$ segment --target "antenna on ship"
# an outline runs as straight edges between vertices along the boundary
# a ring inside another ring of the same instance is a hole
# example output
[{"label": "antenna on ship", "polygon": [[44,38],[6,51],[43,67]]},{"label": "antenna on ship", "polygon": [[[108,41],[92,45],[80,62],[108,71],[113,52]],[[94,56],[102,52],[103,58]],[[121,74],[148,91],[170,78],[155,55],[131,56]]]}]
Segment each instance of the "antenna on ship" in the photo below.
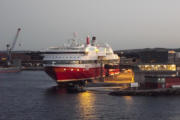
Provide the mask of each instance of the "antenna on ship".
[{"label": "antenna on ship", "polygon": [[74,32],[73,35],[74,38],[77,38],[78,34],[77,32]]},{"label": "antenna on ship", "polygon": [[77,40],[77,36],[78,36],[77,32],[74,32],[73,34],[73,38],[69,39],[68,41],[69,47],[74,47],[78,45]]},{"label": "antenna on ship", "polygon": [[73,35],[77,46],[78,45],[79,47],[80,43],[80,40],[78,36],[78,32],[74,32]]}]

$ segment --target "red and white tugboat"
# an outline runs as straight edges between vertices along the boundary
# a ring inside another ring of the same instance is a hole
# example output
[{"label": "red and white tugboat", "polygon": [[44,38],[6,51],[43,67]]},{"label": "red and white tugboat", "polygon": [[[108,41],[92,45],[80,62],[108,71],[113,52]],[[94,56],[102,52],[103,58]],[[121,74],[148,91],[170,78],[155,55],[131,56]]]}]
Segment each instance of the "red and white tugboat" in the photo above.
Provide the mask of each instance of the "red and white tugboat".
[{"label": "red and white tugboat", "polygon": [[91,43],[89,38],[88,36],[85,44],[78,44],[74,38],[69,44],[65,45],[62,47],[57,47],[49,48],[45,51],[43,51],[43,53],[44,59],[43,57],[45,72],[55,80],[60,85],[76,85],[83,86],[86,81],[90,79],[94,79],[103,76],[107,75],[107,71],[109,75],[113,74],[117,74],[119,73],[119,69],[110,70],[110,71],[105,69],[104,66],[106,64],[110,64],[110,65],[114,64],[118,65],[119,63],[119,58],[117,54],[114,54],[112,48],[108,45],[107,44],[101,45],[96,43],[96,37],[93,37]]}]

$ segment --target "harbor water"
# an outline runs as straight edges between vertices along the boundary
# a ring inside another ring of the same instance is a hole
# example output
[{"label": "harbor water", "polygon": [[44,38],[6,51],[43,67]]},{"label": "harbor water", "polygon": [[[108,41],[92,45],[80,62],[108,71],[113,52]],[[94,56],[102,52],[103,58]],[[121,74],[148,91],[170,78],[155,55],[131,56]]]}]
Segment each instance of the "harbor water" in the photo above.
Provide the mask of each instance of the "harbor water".
[{"label": "harbor water", "polygon": [[106,94],[109,92],[103,92],[96,90],[77,93],[68,92],[66,89],[55,89],[56,83],[42,71],[25,71],[17,73],[1,73],[0,76],[0,120],[180,120],[180,96],[163,96],[159,97],[131,96],[113,96]]}]

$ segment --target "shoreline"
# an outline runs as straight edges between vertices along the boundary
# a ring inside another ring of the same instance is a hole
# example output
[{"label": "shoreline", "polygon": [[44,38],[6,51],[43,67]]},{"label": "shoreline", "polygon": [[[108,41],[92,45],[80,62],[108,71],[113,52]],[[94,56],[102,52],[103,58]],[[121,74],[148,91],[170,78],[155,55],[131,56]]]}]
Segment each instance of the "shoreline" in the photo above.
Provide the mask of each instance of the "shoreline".
[{"label": "shoreline", "polygon": [[175,96],[180,95],[180,88],[165,88],[161,89],[152,89],[136,90],[121,90],[110,92],[109,95],[118,96]]}]

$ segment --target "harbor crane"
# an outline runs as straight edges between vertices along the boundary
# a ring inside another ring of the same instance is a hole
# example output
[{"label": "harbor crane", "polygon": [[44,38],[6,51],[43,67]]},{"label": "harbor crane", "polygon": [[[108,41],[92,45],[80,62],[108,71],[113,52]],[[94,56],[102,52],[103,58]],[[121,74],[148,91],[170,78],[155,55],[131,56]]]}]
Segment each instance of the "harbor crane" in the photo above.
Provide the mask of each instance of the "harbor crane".
[{"label": "harbor crane", "polygon": [[12,51],[14,48],[16,44],[19,34],[21,30],[21,28],[18,28],[14,39],[12,44],[10,47],[10,44],[8,44],[6,45],[7,49],[7,56],[8,54],[7,64],[8,66],[11,65],[12,59],[11,61],[12,54],[11,56]]}]

